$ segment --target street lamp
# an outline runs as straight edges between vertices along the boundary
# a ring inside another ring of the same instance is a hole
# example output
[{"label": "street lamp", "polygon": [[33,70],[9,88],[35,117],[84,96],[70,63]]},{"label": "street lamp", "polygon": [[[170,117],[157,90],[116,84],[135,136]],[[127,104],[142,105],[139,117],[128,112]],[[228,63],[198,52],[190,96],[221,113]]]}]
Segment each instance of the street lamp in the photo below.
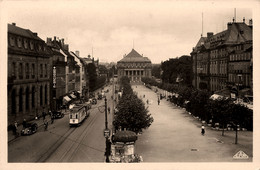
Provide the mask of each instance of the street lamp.
[{"label": "street lamp", "polygon": [[107,113],[107,100],[105,95],[105,126],[104,135],[106,139],[106,144],[105,142],[106,146],[106,149],[105,154],[106,158],[106,162],[110,162],[109,159],[110,154],[111,150],[111,144],[109,140],[108,139],[110,135],[110,130],[108,128]]}]

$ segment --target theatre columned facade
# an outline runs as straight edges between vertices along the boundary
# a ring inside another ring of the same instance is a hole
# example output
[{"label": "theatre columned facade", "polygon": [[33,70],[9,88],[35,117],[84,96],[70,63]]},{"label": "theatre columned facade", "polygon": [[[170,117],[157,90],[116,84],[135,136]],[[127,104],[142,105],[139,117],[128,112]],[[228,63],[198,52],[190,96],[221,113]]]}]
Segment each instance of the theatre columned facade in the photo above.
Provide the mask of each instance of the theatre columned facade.
[{"label": "theatre columned facade", "polygon": [[124,58],[117,62],[118,76],[119,79],[124,76],[130,77],[129,78],[131,83],[133,84],[137,84],[141,83],[141,78],[144,77],[151,77],[151,73],[152,65],[151,61],[146,57],[144,57],[137,52],[133,49],[132,50],[129,54],[124,56]]}]

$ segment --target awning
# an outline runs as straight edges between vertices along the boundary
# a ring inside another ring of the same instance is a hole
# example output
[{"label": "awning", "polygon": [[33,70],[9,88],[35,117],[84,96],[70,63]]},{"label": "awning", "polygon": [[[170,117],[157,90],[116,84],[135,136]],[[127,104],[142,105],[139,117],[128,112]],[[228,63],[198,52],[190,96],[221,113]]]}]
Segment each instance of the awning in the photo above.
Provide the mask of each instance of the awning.
[{"label": "awning", "polygon": [[73,94],[70,94],[71,97],[75,99],[77,97]]},{"label": "awning", "polygon": [[63,99],[68,102],[71,100],[68,96],[64,96]]}]

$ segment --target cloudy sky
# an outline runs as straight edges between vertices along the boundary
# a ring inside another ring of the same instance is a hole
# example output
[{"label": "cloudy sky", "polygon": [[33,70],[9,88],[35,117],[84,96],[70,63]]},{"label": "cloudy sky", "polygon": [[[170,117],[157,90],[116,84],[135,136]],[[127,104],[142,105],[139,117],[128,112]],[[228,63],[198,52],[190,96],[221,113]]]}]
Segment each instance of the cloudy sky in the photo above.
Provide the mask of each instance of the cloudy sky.
[{"label": "cloudy sky", "polygon": [[168,59],[183,55],[189,55],[192,49],[196,44],[200,37],[202,32],[202,12],[203,14],[203,35],[205,36],[207,32],[219,32],[226,29],[227,22],[230,22],[234,16],[234,10],[236,7],[236,20],[241,23],[244,16],[247,24],[249,19],[253,17],[254,11],[254,5],[257,1],[250,1],[246,4],[241,1],[231,1],[228,3],[224,1],[199,1],[191,0],[183,2],[177,1],[152,1],[154,0],[138,1],[58,1],[54,2],[48,1],[7,1],[3,3],[7,22],[11,23],[15,22],[17,26],[28,29],[38,33],[39,37],[46,41],[46,38],[56,36],[60,38],[64,38],[71,51],[79,50],[82,58],[92,53],[93,46],[93,56],[104,62],[116,62],[122,58],[124,54],[128,54],[134,46],[135,50],[147,57],[154,63],[159,63]]}]

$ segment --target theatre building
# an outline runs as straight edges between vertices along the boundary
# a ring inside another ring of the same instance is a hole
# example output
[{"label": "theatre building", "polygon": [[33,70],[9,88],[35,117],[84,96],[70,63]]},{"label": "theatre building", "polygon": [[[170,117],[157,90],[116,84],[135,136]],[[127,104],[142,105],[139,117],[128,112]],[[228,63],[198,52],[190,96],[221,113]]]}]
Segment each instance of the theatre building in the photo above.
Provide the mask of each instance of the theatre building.
[{"label": "theatre building", "polygon": [[124,56],[124,58],[117,62],[118,76],[119,79],[124,76],[130,77],[129,78],[131,83],[133,84],[137,84],[141,83],[141,78],[144,77],[151,77],[151,73],[152,65],[151,60],[146,57],[144,57],[137,52],[133,49],[132,50],[129,54]]},{"label": "theatre building", "polygon": [[49,108],[50,104],[50,73],[49,71],[52,67],[52,63],[51,59],[52,53],[43,40],[38,37],[36,32],[34,33],[28,29],[17,27],[14,22],[13,24],[8,24],[8,94],[8,125],[12,124],[15,120],[21,123],[23,119],[29,120],[34,118],[38,115],[40,115],[43,111],[47,112]]}]

